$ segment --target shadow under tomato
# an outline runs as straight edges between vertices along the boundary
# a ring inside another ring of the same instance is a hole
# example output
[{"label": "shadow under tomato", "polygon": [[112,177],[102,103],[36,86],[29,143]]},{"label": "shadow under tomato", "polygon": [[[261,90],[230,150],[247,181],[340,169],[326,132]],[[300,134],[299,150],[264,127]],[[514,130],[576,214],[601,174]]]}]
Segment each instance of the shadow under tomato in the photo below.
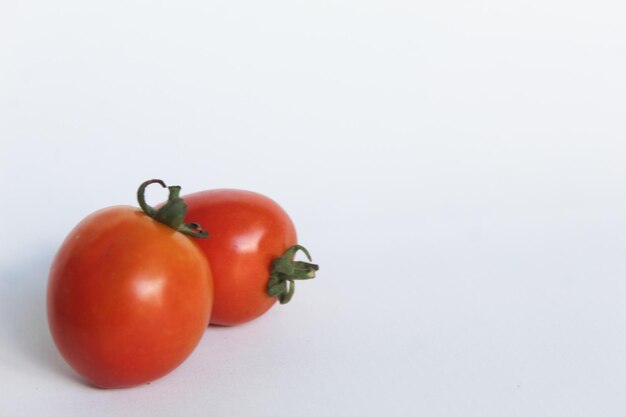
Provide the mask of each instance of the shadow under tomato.
[{"label": "shadow under tomato", "polygon": [[17,355],[21,356],[34,363],[41,369],[47,370],[81,382],[80,378],[72,371],[59,354],[54,344],[48,328],[46,312],[46,293],[48,274],[49,269],[54,253],[53,249],[36,250],[31,258],[17,260],[10,265],[4,265],[0,271],[0,327],[3,343]]}]

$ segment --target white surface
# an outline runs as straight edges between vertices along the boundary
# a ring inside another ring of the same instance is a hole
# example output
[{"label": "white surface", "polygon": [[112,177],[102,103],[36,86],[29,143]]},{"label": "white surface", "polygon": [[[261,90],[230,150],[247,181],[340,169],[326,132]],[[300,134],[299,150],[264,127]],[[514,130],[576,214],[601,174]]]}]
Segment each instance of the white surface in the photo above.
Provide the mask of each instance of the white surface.
[{"label": "white surface", "polygon": [[[623,416],[626,409],[626,163],[626,7],[622,1],[338,1],[332,2],[256,1],[116,1],[100,2],[24,0],[0,2],[0,175],[3,195],[0,205],[0,416],[463,416]],[[83,216],[106,205],[133,204],[136,185],[151,176],[182,185],[185,193],[219,186],[252,189],[273,197],[292,215],[304,243],[322,266],[317,280],[298,284],[292,304],[276,307],[259,320],[237,328],[211,329],[184,366],[159,381],[135,389],[103,391],[83,385],[57,354],[48,334],[45,316],[45,290],[48,264],[64,236]]]}]

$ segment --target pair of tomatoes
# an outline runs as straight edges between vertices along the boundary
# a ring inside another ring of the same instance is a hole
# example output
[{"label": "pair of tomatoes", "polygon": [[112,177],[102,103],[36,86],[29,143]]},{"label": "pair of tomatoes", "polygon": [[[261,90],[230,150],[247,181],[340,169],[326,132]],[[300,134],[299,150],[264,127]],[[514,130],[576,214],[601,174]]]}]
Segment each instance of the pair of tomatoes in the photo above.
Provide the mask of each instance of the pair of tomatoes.
[{"label": "pair of tomatoes", "polygon": [[[147,186],[154,183],[166,186],[161,180],[150,180],[141,185],[137,194],[141,210],[128,206],[110,207],[93,213],[76,226],[63,243],[52,264],[48,287],[48,321],[53,338],[63,357],[80,374],[96,386],[107,388],[132,386],[159,378],[177,367],[195,348],[208,324],[235,325],[254,319],[264,313],[278,300],[287,303],[293,294],[294,280],[314,278],[317,265],[292,259],[300,249],[310,259],[308,252],[297,244],[295,228],[285,211],[272,200],[257,193],[238,190],[210,190],[179,198],[180,186],[169,187],[169,200],[155,209],[145,202],[144,193]],[[195,222],[184,223],[186,216]]]}]

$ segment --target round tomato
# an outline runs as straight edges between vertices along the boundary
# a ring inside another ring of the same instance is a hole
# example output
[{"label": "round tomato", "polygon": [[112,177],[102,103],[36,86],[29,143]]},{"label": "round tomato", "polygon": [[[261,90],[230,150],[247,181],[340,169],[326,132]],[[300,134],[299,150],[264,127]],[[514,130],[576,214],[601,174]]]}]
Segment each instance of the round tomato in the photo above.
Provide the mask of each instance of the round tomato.
[{"label": "round tomato", "polygon": [[285,304],[291,299],[294,289],[294,280],[313,278],[318,267],[313,264],[292,260],[299,249],[310,259],[308,252],[297,244],[296,230],[287,213],[274,201],[260,194],[249,191],[226,189],[199,192],[184,197],[189,207],[188,215],[202,224],[210,234],[210,238],[196,242],[207,257],[213,271],[215,295],[211,323],[221,325],[236,325],[253,319],[263,314],[278,300]]},{"label": "round tomato", "polygon": [[186,206],[178,196],[180,187],[170,187],[170,201],[158,212],[144,203],[143,192],[147,185],[156,182],[165,186],[160,180],[151,180],[141,185],[139,193],[140,203],[145,212],[129,206],[110,207],[93,213],[78,224],[64,241],[53,262],[49,278],[47,304],[49,326],[54,340],[63,357],[77,372],[94,385],[105,388],[125,387],[148,382],[166,374],[178,366],[195,348],[209,322],[213,295],[211,270],[203,254],[192,240],[178,231],[198,237],[206,235],[197,224],[182,224]]}]

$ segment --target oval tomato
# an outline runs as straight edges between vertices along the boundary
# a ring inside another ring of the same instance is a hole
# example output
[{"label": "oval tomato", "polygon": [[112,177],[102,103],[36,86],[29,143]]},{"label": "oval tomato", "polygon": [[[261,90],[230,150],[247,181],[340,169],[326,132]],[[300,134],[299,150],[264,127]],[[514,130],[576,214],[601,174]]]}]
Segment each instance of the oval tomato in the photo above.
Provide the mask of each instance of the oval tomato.
[{"label": "oval tomato", "polygon": [[[130,206],[116,206],[95,212],[78,224],[64,241],[52,264],[48,285],[47,306],[49,325],[54,340],[63,357],[80,374],[94,385],[105,388],[124,387],[148,382],[164,375],[178,366],[195,348],[209,322],[213,295],[211,270],[204,255],[190,238]],[[142,184],[140,203],[153,217],[174,221],[170,225],[196,236],[202,235],[195,224],[181,225],[176,218],[184,216],[184,204],[177,198],[179,187],[170,187],[169,213],[152,209],[143,202],[143,188],[154,180]]]},{"label": "oval tomato", "polygon": [[253,319],[263,314],[278,300],[282,303],[288,302],[294,292],[293,280],[314,278],[318,266],[306,262],[292,261],[296,252],[301,249],[310,260],[308,252],[297,244],[296,230],[287,213],[274,201],[260,194],[248,191],[227,189],[202,191],[184,197],[189,207],[188,215],[201,223],[210,234],[210,238],[197,242],[209,261],[213,272],[215,293],[211,323],[221,325],[236,325]]}]

